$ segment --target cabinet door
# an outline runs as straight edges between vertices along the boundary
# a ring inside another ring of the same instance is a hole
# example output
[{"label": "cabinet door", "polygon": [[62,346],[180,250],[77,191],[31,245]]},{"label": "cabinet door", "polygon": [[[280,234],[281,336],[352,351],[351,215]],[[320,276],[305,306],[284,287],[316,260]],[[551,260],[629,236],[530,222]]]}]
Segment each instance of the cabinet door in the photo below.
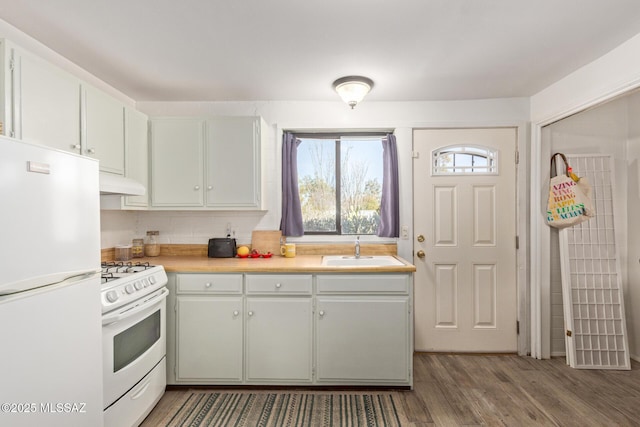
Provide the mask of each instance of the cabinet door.
[{"label": "cabinet door", "polygon": [[311,370],[312,364],[312,298],[256,298],[247,298],[246,344],[247,352],[246,381],[310,382],[312,378]]},{"label": "cabinet door", "polygon": [[79,153],[81,148],[80,131],[80,81],[75,77],[37,57],[17,49],[14,52],[15,75],[14,84],[15,118],[16,124],[15,137],[26,141],[39,143],[59,149]]},{"label": "cabinet door", "polygon": [[84,138],[85,154],[100,161],[100,170],[121,175],[124,175],[124,105],[114,98],[89,85],[85,85],[85,108],[84,123],[85,129]]},{"label": "cabinet door", "polygon": [[124,202],[125,206],[133,206],[144,207],[148,206],[148,120],[147,115],[130,108],[125,108],[125,176],[140,182],[147,190],[147,194],[140,196],[128,196],[124,197]]},{"label": "cabinet door", "polygon": [[260,122],[258,117],[221,117],[207,120],[207,132],[206,205],[213,207],[259,207],[260,199]]},{"label": "cabinet door", "polygon": [[408,297],[323,297],[317,299],[317,321],[316,326],[317,338],[317,381],[376,381],[403,382],[409,380],[410,318]]},{"label": "cabinet door", "polygon": [[151,123],[151,191],[152,205],[157,207],[168,206],[203,206],[203,180],[204,121],[197,119],[154,119]]},{"label": "cabinet door", "polygon": [[216,381],[233,382],[242,380],[243,341],[242,310],[242,297],[182,296],[177,296],[177,317],[176,334],[177,360],[176,379],[181,382],[194,381]]}]

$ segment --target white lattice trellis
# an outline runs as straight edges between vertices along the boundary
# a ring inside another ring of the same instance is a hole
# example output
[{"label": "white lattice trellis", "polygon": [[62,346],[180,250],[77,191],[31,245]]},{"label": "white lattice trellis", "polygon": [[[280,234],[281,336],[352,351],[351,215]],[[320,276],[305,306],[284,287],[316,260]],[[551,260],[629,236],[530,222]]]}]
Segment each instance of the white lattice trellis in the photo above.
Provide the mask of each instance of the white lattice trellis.
[{"label": "white lattice trellis", "polygon": [[578,176],[587,178],[592,186],[595,211],[595,217],[578,225],[560,230],[560,245],[564,314],[565,315],[567,363],[574,368],[591,369],[630,369],[630,362],[620,268],[615,239],[612,163],[611,155],[567,155],[569,163]]}]

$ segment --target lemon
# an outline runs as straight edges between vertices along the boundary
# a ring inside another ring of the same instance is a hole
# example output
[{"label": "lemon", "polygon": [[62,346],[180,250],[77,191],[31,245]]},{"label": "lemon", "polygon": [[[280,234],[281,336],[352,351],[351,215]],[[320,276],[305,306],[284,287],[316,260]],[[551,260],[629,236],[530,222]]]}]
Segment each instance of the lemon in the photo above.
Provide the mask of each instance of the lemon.
[{"label": "lemon", "polygon": [[237,254],[242,256],[247,255],[251,252],[247,246],[241,246],[237,248]]}]

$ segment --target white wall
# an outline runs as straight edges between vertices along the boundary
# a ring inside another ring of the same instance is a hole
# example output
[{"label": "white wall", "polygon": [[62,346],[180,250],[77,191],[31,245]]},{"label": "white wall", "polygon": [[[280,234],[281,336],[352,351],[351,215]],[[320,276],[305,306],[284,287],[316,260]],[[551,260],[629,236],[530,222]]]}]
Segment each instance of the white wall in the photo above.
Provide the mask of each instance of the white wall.
[{"label": "white wall", "polygon": [[540,123],[546,124],[579,111],[603,101],[610,99],[614,96],[627,91],[640,85],[640,33],[608,53],[548,87],[531,97],[531,120],[533,124]]},{"label": "white wall", "polygon": [[608,53],[555,83],[531,97],[531,155],[530,159],[532,175],[531,188],[531,256],[530,261],[531,275],[530,279],[531,291],[531,320],[532,328],[531,353],[533,357],[545,358],[550,356],[551,328],[551,318],[550,265],[548,257],[550,245],[550,233],[543,219],[545,207],[544,187],[548,166],[549,146],[545,142],[542,127],[556,121],[629,91],[640,86],[640,33]]},{"label": "white wall", "polygon": [[[230,222],[239,240],[249,242],[252,229],[278,229],[280,220],[280,138],[282,129],[312,130],[331,129],[395,129],[398,145],[401,198],[401,225],[407,225],[412,236],[412,129],[418,127],[522,126],[528,120],[529,114],[528,98],[443,102],[369,102],[365,101],[352,110],[341,101],[331,102],[139,102],[136,107],[151,117],[157,116],[258,115],[264,118],[270,131],[264,148],[267,188],[267,213],[236,212],[137,212],[133,221],[121,218],[116,211],[104,215],[102,248],[111,247],[120,240],[143,235],[146,230],[157,229],[161,232],[159,241],[169,243],[206,243],[208,238],[222,235],[225,231]],[[399,255],[412,260],[412,240],[398,240]],[[129,238],[121,230],[121,226],[127,223],[132,227]]]}]

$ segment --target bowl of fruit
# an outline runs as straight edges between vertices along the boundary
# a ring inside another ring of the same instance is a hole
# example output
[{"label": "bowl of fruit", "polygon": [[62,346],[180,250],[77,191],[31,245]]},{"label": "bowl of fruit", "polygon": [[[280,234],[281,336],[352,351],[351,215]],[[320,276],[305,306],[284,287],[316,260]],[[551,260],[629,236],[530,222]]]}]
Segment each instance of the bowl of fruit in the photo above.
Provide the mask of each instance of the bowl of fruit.
[{"label": "bowl of fruit", "polygon": [[238,246],[236,253],[238,258],[245,258],[249,257],[250,253],[250,251],[248,247],[246,246],[240,246],[239,248]]}]

